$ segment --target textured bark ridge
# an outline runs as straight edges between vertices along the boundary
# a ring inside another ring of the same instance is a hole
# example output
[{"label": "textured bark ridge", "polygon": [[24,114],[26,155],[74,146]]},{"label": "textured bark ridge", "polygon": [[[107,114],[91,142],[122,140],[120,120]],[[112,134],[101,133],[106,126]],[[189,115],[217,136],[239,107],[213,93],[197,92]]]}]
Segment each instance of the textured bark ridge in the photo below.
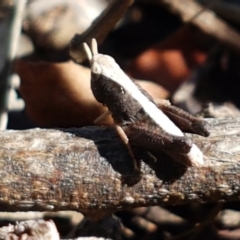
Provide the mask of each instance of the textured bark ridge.
[{"label": "textured bark ridge", "polygon": [[0,131],[0,138],[1,143],[0,152],[0,211],[27,211],[32,210],[41,211],[76,210],[82,212],[91,217],[98,218],[106,214],[120,209],[161,204],[182,204],[196,202],[205,202],[227,200],[238,200],[240,196],[240,146],[239,133],[240,119],[230,119],[226,120],[211,120],[212,128],[211,135],[207,138],[190,135],[205,155],[205,166],[186,168],[173,161],[167,156],[161,153],[153,153],[157,160],[152,155],[140,149],[134,149],[135,153],[141,164],[141,174],[134,173],[132,160],[128,154],[127,148],[122,144],[114,130],[110,128],[88,127],[77,129],[34,129],[22,131]]}]

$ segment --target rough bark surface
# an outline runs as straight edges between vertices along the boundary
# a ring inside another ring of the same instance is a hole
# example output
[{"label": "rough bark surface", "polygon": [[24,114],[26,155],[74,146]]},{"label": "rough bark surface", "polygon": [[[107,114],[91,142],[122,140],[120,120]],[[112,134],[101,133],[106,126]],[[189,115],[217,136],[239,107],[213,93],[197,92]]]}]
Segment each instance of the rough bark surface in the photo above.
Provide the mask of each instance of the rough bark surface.
[{"label": "rough bark surface", "polygon": [[27,211],[31,210],[40,211],[75,210],[84,213],[90,217],[97,218],[101,217],[105,214],[118,210],[135,207],[164,204],[181,204],[197,202],[206,202],[236,200],[240,199],[240,142],[239,133],[240,119],[211,120],[212,126],[211,136],[207,138],[191,135],[197,145],[202,149],[206,161],[204,166],[187,168],[173,161],[161,153],[154,153],[158,160],[154,161],[150,154],[140,149],[134,149],[137,158],[141,160],[142,175],[134,173],[132,161],[128,154],[127,148],[122,144],[113,129],[109,128],[91,127],[76,129],[34,129],[22,131],[0,131],[0,211]]}]

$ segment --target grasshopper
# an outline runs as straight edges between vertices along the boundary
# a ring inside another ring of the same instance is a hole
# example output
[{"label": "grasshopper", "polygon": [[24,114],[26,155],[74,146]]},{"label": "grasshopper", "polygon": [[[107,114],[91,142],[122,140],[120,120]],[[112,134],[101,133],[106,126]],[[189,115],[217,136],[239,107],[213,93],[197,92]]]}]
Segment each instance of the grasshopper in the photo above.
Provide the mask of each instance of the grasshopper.
[{"label": "grasshopper", "polygon": [[209,124],[203,120],[197,118],[179,108],[173,106],[166,100],[159,100],[155,102],[150,95],[146,92],[133,80],[126,75],[112,57],[103,54],[99,54],[96,40],[93,38],[91,48],[84,42],[84,48],[91,66],[91,88],[96,100],[106,106],[108,110],[96,119],[95,124],[99,123],[102,119],[111,114],[114,121],[114,127],[122,140],[126,145],[133,160],[135,169],[139,171],[138,163],[134,156],[131,145],[135,145],[144,148],[149,151],[154,151],[159,150],[163,151],[176,160],[187,166],[192,165],[200,165],[204,163],[203,155],[201,151],[182,131],[198,134],[204,136],[209,136]]}]

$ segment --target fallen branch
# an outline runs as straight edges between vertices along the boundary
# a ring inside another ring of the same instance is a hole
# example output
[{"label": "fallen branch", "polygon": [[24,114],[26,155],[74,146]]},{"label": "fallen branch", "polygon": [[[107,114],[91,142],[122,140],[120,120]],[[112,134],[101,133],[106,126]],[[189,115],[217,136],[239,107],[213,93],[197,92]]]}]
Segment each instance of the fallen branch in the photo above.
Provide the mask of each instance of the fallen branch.
[{"label": "fallen branch", "polygon": [[217,1],[215,1],[201,0],[201,4],[202,4],[207,7],[208,7],[212,10],[218,15],[229,21],[230,21],[239,25],[240,23],[239,15],[240,11],[240,8],[238,4],[233,2]]},{"label": "fallen branch", "polygon": [[240,196],[240,148],[239,129],[240,119],[231,119],[227,120],[214,120],[211,136],[207,138],[192,136],[195,142],[204,153],[206,162],[204,166],[200,167],[185,168],[161,153],[155,153],[158,160],[154,162],[150,155],[142,150],[135,149],[137,158],[142,159],[141,164],[142,176],[133,173],[133,162],[129,156],[126,148],[121,142],[114,131],[110,128],[88,127],[77,129],[65,129],[61,130],[45,129],[36,129],[21,131],[0,131],[0,138],[1,143],[0,152],[0,163],[1,167],[0,174],[0,211],[43,211],[76,210],[94,218],[100,218],[106,214],[122,209],[144,206],[167,204],[183,204],[197,202],[213,202],[225,200],[238,200]]},{"label": "fallen branch", "polygon": [[133,0],[113,0],[108,6],[100,15],[96,20],[94,20],[90,27],[83,33],[81,34],[76,34],[73,38],[70,43],[70,48],[69,52],[71,56],[76,62],[81,63],[85,60],[86,60],[86,56],[85,52],[83,48],[83,43],[86,42],[89,44],[91,42],[92,38],[96,38],[99,44],[101,44],[106,37],[116,24],[121,18],[124,15],[128,8],[133,2]]},{"label": "fallen branch", "polygon": [[213,37],[239,54],[240,54],[240,34],[226,22],[215,14],[214,12],[202,6],[196,2],[191,0],[185,0],[181,1],[175,0],[156,0],[154,1],[163,4],[171,11],[179,15],[183,21],[189,23],[189,22],[193,24],[199,28],[204,32],[209,35]]},{"label": "fallen branch", "polygon": [[6,19],[2,20],[0,25],[1,37],[0,57],[1,61],[0,66],[0,130],[6,129],[7,124],[8,120],[8,111],[7,113],[8,107],[9,96],[10,74],[11,74],[13,61],[17,52],[18,42],[20,36],[22,20],[26,3],[26,0],[14,1],[12,6],[9,10],[9,12],[6,17]]}]

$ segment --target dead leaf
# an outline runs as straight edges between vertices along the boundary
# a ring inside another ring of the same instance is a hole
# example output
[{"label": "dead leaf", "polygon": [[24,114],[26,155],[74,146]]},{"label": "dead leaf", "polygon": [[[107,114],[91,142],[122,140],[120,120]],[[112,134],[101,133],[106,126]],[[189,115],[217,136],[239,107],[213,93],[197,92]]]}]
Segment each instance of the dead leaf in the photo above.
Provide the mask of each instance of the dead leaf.
[{"label": "dead leaf", "polygon": [[193,69],[202,64],[205,60],[207,56],[207,51],[201,46],[204,44],[200,44],[195,40],[199,33],[198,31],[195,35],[191,27],[185,26],[165,40],[154,46],[148,49],[135,58],[129,65],[125,70],[129,75],[135,78],[147,79],[156,82],[170,91],[174,91],[181,83],[189,77]]},{"label": "dead leaf", "polygon": [[89,69],[77,65],[70,61],[66,63],[49,63],[43,62],[35,63],[27,62],[19,60],[17,63],[17,71],[21,79],[20,92],[26,104],[26,110],[30,117],[39,125],[47,127],[65,127],[80,126],[92,124],[95,118],[96,118],[106,110],[100,103],[96,102],[90,88],[90,73]]}]

